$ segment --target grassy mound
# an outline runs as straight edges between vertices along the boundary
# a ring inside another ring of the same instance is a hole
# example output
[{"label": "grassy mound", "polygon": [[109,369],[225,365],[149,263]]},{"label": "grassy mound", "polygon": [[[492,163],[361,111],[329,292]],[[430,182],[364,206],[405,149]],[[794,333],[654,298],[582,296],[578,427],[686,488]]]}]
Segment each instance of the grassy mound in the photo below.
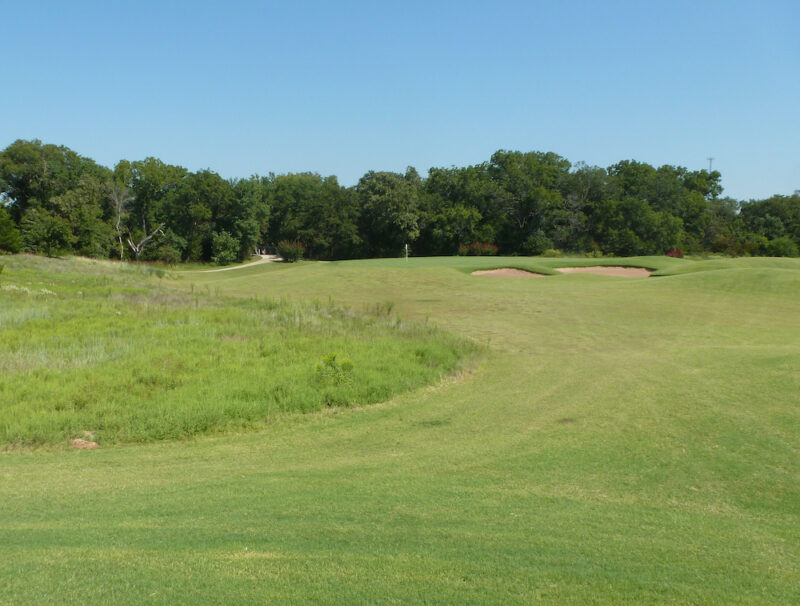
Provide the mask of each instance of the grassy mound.
[{"label": "grassy mound", "polygon": [[151,268],[80,260],[48,260],[31,257],[8,258],[0,289],[0,445],[55,443],[88,434],[101,443],[183,438],[206,432],[258,426],[283,413],[311,411],[326,407],[374,403],[434,380],[453,370],[469,346],[428,326],[399,321],[385,305],[368,314],[356,314],[329,304],[284,302],[261,298],[233,300],[212,296],[210,290],[184,293],[168,287],[169,274]]}]

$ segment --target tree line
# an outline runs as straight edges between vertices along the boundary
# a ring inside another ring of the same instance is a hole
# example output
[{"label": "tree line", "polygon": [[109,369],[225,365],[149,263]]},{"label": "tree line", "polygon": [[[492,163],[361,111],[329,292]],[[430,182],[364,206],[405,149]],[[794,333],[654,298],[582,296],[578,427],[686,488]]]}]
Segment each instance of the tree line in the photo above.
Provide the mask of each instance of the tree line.
[{"label": "tree line", "polygon": [[108,169],[66,147],[19,139],[0,152],[0,250],[167,262],[202,261],[224,264],[248,258],[255,250],[274,248],[281,240],[301,244],[310,259],[330,259],[399,256],[407,243],[414,255],[450,255],[470,251],[497,251],[501,254],[539,255],[551,251],[627,255],[663,254],[676,248],[690,253],[715,252],[733,255],[797,256],[800,243],[800,192],[745,202],[722,197],[721,173],[667,165],[656,167],[629,159],[605,168],[576,163],[551,152],[496,151],[487,162],[464,167],[431,168],[425,179],[411,166],[404,173],[369,171],[352,187],[341,187],[336,177],[309,173],[255,175],[245,179],[225,179],[209,169],[193,172],[151,157],[136,161],[123,160]]}]

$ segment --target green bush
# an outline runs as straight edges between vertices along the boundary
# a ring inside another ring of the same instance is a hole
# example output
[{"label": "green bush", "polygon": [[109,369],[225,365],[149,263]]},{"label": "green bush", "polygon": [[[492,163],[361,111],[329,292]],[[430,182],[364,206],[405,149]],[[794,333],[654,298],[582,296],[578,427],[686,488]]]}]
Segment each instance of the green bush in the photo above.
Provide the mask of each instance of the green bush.
[{"label": "green bush", "polygon": [[791,238],[783,236],[783,237],[776,238],[768,242],[766,249],[768,256],[779,257],[796,257],[800,256],[800,252],[796,243]]},{"label": "green bush", "polygon": [[306,251],[306,247],[302,242],[295,240],[283,240],[278,243],[277,247],[279,255],[287,262],[295,262],[302,258]]},{"label": "green bush", "polygon": [[227,265],[233,263],[238,259],[239,247],[239,242],[232,236],[228,232],[223,230],[222,232],[213,234],[212,241],[212,261],[219,265]]},{"label": "green bush", "polygon": [[322,360],[316,364],[315,371],[315,377],[318,383],[338,385],[352,382],[352,378],[354,365],[350,359],[346,358],[337,361],[338,353],[331,353],[324,356]]},{"label": "green bush", "polygon": [[538,230],[527,238],[523,245],[523,250],[525,254],[534,256],[541,255],[547,250],[553,248],[553,241],[545,235],[542,230]]}]

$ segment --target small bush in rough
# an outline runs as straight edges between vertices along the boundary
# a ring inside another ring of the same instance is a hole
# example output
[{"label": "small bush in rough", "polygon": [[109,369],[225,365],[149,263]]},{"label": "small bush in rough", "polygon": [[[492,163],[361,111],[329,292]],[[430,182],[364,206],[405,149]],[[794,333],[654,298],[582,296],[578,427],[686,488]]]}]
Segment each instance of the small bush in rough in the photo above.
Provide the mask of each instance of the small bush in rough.
[{"label": "small bush in rough", "polygon": [[337,361],[338,353],[331,353],[324,356],[322,360],[316,364],[315,371],[315,377],[318,382],[339,385],[343,383],[349,383],[352,381],[353,367],[353,362],[347,358],[343,358]]},{"label": "small bush in rough", "polygon": [[666,253],[666,256],[676,258],[684,258],[684,253],[681,249],[677,248],[671,250]]},{"label": "small bush in rough", "polygon": [[301,242],[297,240],[282,240],[277,245],[279,255],[287,262],[295,262],[302,258],[306,251],[305,245]]}]

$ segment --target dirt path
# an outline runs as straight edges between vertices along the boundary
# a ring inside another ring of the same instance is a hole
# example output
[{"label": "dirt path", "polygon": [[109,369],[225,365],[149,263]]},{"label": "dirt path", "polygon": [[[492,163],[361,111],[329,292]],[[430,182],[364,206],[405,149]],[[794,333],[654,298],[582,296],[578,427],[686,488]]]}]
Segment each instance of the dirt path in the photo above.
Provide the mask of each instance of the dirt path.
[{"label": "dirt path", "polygon": [[256,265],[267,263],[282,261],[280,257],[276,255],[259,255],[260,259],[250,263],[229,267],[207,270],[196,270],[200,273],[206,273],[228,271],[246,268]]}]

